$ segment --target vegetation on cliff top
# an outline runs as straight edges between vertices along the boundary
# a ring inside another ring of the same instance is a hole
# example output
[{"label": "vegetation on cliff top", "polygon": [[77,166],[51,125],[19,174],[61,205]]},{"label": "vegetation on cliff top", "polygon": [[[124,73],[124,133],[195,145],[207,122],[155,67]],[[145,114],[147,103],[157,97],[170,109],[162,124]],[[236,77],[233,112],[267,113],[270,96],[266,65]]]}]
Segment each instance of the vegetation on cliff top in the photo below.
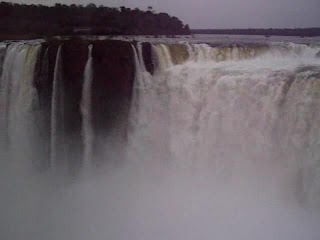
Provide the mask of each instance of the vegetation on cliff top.
[{"label": "vegetation on cliff top", "polygon": [[184,25],[182,21],[165,13],[155,13],[150,6],[147,11],[143,11],[138,9],[130,9],[125,7],[113,8],[91,4],[85,6],[73,4],[69,6],[62,4],[55,4],[54,6],[34,5],[17,4],[5,2],[0,2],[0,36],[22,36],[39,37],[59,35],[96,34],[94,35],[167,35],[190,34],[189,25]]},{"label": "vegetation on cliff top", "polygon": [[275,36],[290,36],[311,37],[320,36],[320,28],[306,28],[280,29],[276,29],[270,28],[268,29],[195,29],[190,31],[194,34],[216,34],[237,35],[256,35]]}]

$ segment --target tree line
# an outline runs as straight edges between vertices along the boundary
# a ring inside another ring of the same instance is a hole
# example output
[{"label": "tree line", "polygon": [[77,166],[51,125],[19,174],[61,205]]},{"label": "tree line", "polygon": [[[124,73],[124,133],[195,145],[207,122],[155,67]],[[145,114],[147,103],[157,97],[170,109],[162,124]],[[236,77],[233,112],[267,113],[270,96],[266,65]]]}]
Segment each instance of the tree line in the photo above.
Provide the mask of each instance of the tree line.
[{"label": "tree line", "polygon": [[229,35],[227,34],[240,35],[254,35],[275,36],[292,36],[309,37],[320,36],[320,28],[298,28],[276,29],[270,28],[268,29],[196,29],[192,30],[193,35],[194,34],[224,34]]},{"label": "tree line", "polygon": [[127,8],[123,6],[119,8],[114,8],[103,6],[97,6],[91,3],[85,6],[72,4],[73,5],[57,4],[53,6],[20,4],[5,2],[0,2],[0,35],[34,35],[39,37],[59,35],[93,34],[96,35],[169,35],[190,34],[189,26],[184,24],[181,20],[176,17],[171,16],[166,13],[155,13],[150,6],[147,11],[143,11],[137,8],[133,9]]}]

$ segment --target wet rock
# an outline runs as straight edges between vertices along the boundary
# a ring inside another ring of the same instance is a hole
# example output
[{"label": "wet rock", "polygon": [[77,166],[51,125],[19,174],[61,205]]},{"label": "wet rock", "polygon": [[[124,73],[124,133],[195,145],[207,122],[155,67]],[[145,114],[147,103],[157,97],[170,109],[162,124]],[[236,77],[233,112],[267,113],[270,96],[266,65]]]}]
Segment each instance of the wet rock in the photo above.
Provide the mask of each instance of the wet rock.
[{"label": "wet rock", "polygon": [[[54,72],[58,48],[62,45],[61,55],[63,90],[63,102],[61,111],[63,118],[59,120],[63,124],[67,138],[66,147],[68,152],[74,155],[67,158],[81,162],[82,136],[82,124],[81,107],[82,91],[85,67],[88,59],[88,45],[93,44],[93,69],[92,96],[92,118],[95,135],[97,139],[110,133],[116,130],[121,138],[125,138],[133,83],[135,72],[131,43],[122,41],[109,40],[99,41],[90,41],[79,39],[70,39],[68,40],[50,40],[42,45],[41,55],[37,64],[37,76],[35,81],[35,85],[37,89],[42,111],[46,117],[47,127],[47,142],[50,142],[50,128],[52,95]],[[95,145],[99,141],[95,140]],[[76,152],[74,149],[80,149]]]},{"label": "wet rock", "polygon": [[130,42],[106,40],[108,41],[98,41],[93,43],[93,78],[92,93],[93,119],[95,127],[100,130],[107,129],[112,126],[117,124],[122,116],[127,114],[128,106],[130,102],[132,89],[134,78],[134,67],[132,49]]},{"label": "wet rock", "polygon": [[143,57],[146,68],[147,71],[152,74],[154,73],[154,68],[155,68],[154,64],[152,60],[152,45],[150,43],[146,42],[144,43],[142,43],[142,47]]},{"label": "wet rock", "polygon": [[[117,161],[123,158],[122,154],[124,154],[121,147],[127,138],[127,131],[129,114],[135,71],[132,46],[131,48],[131,43],[122,41],[98,41],[93,43],[93,72],[92,95],[92,112],[93,126],[95,133],[95,139],[94,144],[95,152],[100,152],[104,157],[103,161]],[[113,156],[110,156],[110,152],[112,152]],[[108,142],[107,147],[105,142]],[[112,148],[112,151],[107,150]]]}]

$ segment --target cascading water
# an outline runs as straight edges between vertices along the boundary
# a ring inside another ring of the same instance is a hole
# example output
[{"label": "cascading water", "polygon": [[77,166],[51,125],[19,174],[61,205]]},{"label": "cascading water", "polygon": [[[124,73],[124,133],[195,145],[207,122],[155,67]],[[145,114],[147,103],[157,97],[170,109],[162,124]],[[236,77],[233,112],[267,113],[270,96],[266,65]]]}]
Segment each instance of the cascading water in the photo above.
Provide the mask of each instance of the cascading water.
[{"label": "cascading water", "polygon": [[172,66],[173,65],[171,56],[169,52],[169,50],[167,46],[163,44],[159,44],[159,45],[152,46],[157,57],[157,59],[159,71],[162,71]]},{"label": "cascading water", "polygon": [[141,43],[139,42],[138,44],[137,42],[138,56],[141,69],[141,70],[144,74],[146,72],[146,68],[143,56],[143,48]]},{"label": "cascading water", "polygon": [[58,145],[63,147],[63,143],[59,141],[64,141],[64,139],[59,137],[62,132],[63,134],[63,126],[60,126],[62,122],[60,119],[63,119],[64,112],[63,114],[64,109],[63,104],[64,104],[63,97],[62,74],[62,69],[61,56],[62,46],[59,46],[57,53],[55,64],[53,80],[52,94],[51,107],[51,154],[50,158],[51,168],[55,170],[56,166],[58,157],[64,156],[62,150],[58,149]]},{"label": "cascading water", "polygon": [[94,135],[92,125],[92,108],[91,104],[92,104],[91,98],[92,88],[93,71],[92,66],[92,50],[93,46],[91,44],[88,48],[89,53],[88,54],[88,58],[85,69],[82,93],[81,109],[82,117],[82,131],[84,147],[84,163],[87,167],[88,169],[92,163],[93,152],[92,151],[92,147]]},{"label": "cascading water", "polygon": [[[167,133],[166,128],[167,120],[165,117],[167,113],[166,109],[167,105],[160,102],[154,105],[148,103],[157,101],[160,93],[160,89],[166,86],[160,83],[153,78],[150,73],[145,70],[141,44],[138,44],[138,53],[133,46],[133,53],[135,65],[135,72],[136,72],[133,90],[133,95],[129,120],[133,132],[129,136],[130,141],[127,155],[129,159],[135,159],[139,162],[142,162],[146,158],[145,152],[152,152],[153,158],[160,159],[158,163],[161,165],[163,160],[167,163],[166,159],[168,159],[165,147],[167,144]],[[147,115],[154,115],[153,122],[149,122]],[[158,48],[158,49],[162,55],[162,49]],[[165,93],[162,97],[166,98]],[[155,61],[161,60],[160,58]],[[147,160],[151,162],[151,159]],[[162,67],[168,66],[166,65]]]},{"label": "cascading water", "polygon": [[[141,65],[139,60],[137,52],[134,46],[132,46],[134,59],[135,73],[135,78],[133,88],[133,97],[131,111],[136,113],[139,110],[137,109],[139,94],[139,89],[143,88],[144,84],[143,79],[143,74],[141,69]],[[132,122],[134,120],[132,119],[131,119]],[[133,116],[131,117],[133,118]]]},{"label": "cascading water", "polygon": [[[138,43],[130,49],[130,43],[110,42],[96,42],[93,55],[92,44],[88,48],[88,57],[72,58],[80,51],[87,52],[87,42],[73,40],[75,44],[60,42],[49,42],[45,51],[37,42],[16,42],[0,44],[0,63],[3,69],[0,80],[0,157],[29,165],[29,160],[44,161],[37,150],[50,144],[45,161],[51,160],[52,174],[34,171],[30,174],[0,161],[0,191],[4,204],[4,227],[0,226],[0,233],[7,239],[101,239],[105,238],[118,239],[238,239],[315,240],[319,238],[318,222],[320,199],[320,127],[320,69],[319,46],[289,43],[219,44],[187,43]],[[73,174],[80,165],[86,170],[101,167],[101,172],[83,180],[80,175]],[[123,112],[116,110],[122,97],[130,99],[130,110],[120,117],[114,116]],[[60,174],[64,161],[69,165],[71,177]],[[118,56],[110,55],[110,46],[115,46]],[[114,97],[109,99],[103,90],[110,90]],[[112,144],[114,134],[118,137],[117,144]],[[105,64],[108,57],[112,57],[112,64]],[[120,157],[109,164],[108,159]],[[120,73],[128,78],[117,78]],[[108,72],[113,72],[107,77],[102,74]],[[127,59],[133,59],[132,67]],[[121,128],[128,123],[130,128]],[[41,119],[40,114],[48,114]],[[70,66],[78,67],[71,71]]]},{"label": "cascading water", "polygon": [[[4,59],[5,57],[7,44],[0,43],[0,77],[2,74],[2,70]],[[1,76],[0,78],[0,83],[1,81]]]},{"label": "cascading water", "polygon": [[36,151],[28,139],[31,138],[36,138],[36,120],[34,114],[38,109],[37,93],[34,84],[34,79],[35,69],[41,47],[40,44],[11,43],[7,48],[3,64],[3,69],[1,79],[0,95],[1,113],[1,133],[2,142],[8,146],[11,158],[16,159],[26,159],[31,160]]},{"label": "cascading water", "polygon": [[[140,119],[151,132],[145,132],[144,137],[155,138],[150,145],[164,145],[160,137],[155,135],[153,124],[163,122],[162,126],[168,129],[170,136],[166,135],[167,147],[161,152],[167,152],[173,162],[178,161],[180,165],[192,165],[194,169],[200,166],[207,168],[211,167],[218,175],[233,176],[235,180],[241,177],[261,179],[259,181],[265,182],[269,175],[273,175],[273,179],[269,179],[271,188],[276,188],[285,176],[291,176],[283,183],[302,181],[295,191],[300,193],[311,203],[316,204],[320,202],[320,188],[318,183],[320,179],[319,145],[320,133],[316,124],[320,119],[320,114],[316,110],[320,100],[317,94],[320,74],[320,60],[316,56],[319,48],[303,45],[279,43],[268,46],[240,47],[236,46],[226,47],[214,47],[204,44],[185,46],[190,56],[186,62],[173,66],[169,64],[171,57],[163,44],[153,46],[158,59],[158,70],[146,87],[139,92],[141,104],[138,108],[145,113]],[[165,105],[167,110],[147,111],[148,105],[154,106]]]},{"label": "cascading water", "polygon": [[[130,112],[130,123],[129,121],[130,127],[136,126],[136,129],[138,125],[140,125],[138,117],[139,113],[139,108],[141,89],[145,89],[145,85],[144,76],[145,72],[142,70],[144,65],[143,59],[144,58],[140,57],[140,60],[139,59],[137,51],[135,47],[135,46],[132,45],[133,54],[133,58],[135,69],[135,76],[133,88],[132,99],[131,107]],[[138,45],[138,50],[139,48],[141,53],[142,49],[141,45]],[[141,60],[142,60],[142,65],[140,61]],[[143,54],[139,54],[141,56]]]}]

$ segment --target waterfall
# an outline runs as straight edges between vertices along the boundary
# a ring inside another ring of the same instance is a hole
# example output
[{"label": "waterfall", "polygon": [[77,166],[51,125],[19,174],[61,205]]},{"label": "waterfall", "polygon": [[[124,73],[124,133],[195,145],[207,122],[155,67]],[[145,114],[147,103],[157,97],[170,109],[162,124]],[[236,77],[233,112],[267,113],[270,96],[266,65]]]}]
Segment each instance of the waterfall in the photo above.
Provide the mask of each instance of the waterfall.
[{"label": "waterfall", "polygon": [[167,45],[161,44],[160,44],[156,47],[158,47],[160,55],[163,60],[162,59],[163,65],[161,65],[166,67],[164,68],[169,68],[173,65],[171,56],[170,51]]},{"label": "waterfall", "polygon": [[11,156],[14,159],[25,159],[32,160],[32,157],[35,152],[35,146],[28,139],[36,137],[36,122],[37,120],[34,114],[37,110],[39,105],[36,90],[34,86],[34,78],[35,68],[41,47],[40,44],[13,43],[8,45],[3,64],[3,68],[0,85],[0,113],[1,117],[0,122],[2,145],[8,144]]},{"label": "waterfall", "polygon": [[[161,118],[159,121],[154,121],[151,128],[148,116],[154,112],[164,112],[160,109],[164,106],[158,105],[151,105],[147,102],[154,96],[159,89],[155,86],[159,86],[157,81],[155,81],[148,72],[142,70],[141,57],[139,60],[139,56],[142,56],[141,47],[140,49],[138,44],[138,53],[134,46],[132,46],[133,52],[133,58],[135,66],[135,79],[133,89],[133,93],[129,121],[131,131],[129,135],[129,146],[127,154],[129,159],[139,159],[139,161],[143,161],[143,157],[145,152],[154,149],[154,154],[159,154],[162,145],[153,145],[153,141],[150,138],[150,131],[152,131],[155,135],[162,136],[166,131],[160,127],[162,124]],[[153,128],[156,124],[159,128]],[[167,154],[163,152],[163,157]],[[157,133],[159,130],[159,134]]]},{"label": "waterfall", "polygon": [[61,115],[62,110],[63,112],[63,106],[62,87],[62,73],[61,52],[62,46],[60,45],[57,52],[54,71],[53,84],[52,90],[51,111],[51,153],[50,162],[52,169],[55,169],[58,155],[58,144],[62,143],[58,142],[60,128],[59,130],[59,118]]},{"label": "waterfall", "polygon": [[82,116],[82,130],[84,149],[84,164],[89,167],[92,163],[92,147],[94,136],[92,124],[92,103],[91,99],[92,93],[92,81],[93,77],[92,60],[92,50],[93,46],[91,44],[88,48],[88,59],[85,68],[83,85],[82,92],[81,110]]},{"label": "waterfall", "polygon": [[[320,179],[320,59],[320,45],[287,43],[260,43],[234,42],[230,39],[224,43],[206,42],[191,38],[189,43],[160,38],[149,44],[124,41],[100,40],[88,46],[88,40],[58,38],[47,43],[39,41],[7,42],[0,45],[0,149],[0,189],[2,212],[5,224],[0,231],[7,239],[93,239],[108,236],[113,239],[191,239],[319,239]],[[150,58],[155,70],[148,73]],[[46,171],[48,161],[52,171]],[[45,163],[40,166],[34,162]]]},{"label": "waterfall", "polygon": [[[208,44],[200,44],[180,43],[175,45],[179,45],[184,47],[189,56],[187,60],[196,63],[205,63],[229,61],[239,61],[251,59],[272,58],[290,58],[296,60],[300,58],[307,60],[314,59],[319,50],[317,46],[309,46],[304,44],[284,43],[272,43],[268,44],[264,43],[248,44],[249,45],[241,44],[237,44],[217,46],[211,46]],[[164,44],[160,45],[155,45],[157,55],[161,56],[164,62],[160,63],[160,68],[163,69],[173,64],[166,64],[171,59],[184,59],[182,63],[186,61],[185,56],[177,56],[178,51],[174,52],[170,52]]]},{"label": "waterfall", "polygon": [[136,49],[132,44],[133,55],[133,59],[135,68],[135,76],[133,88],[133,93],[131,106],[130,115],[130,123],[131,127],[137,124],[137,116],[139,111],[138,106],[139,108],[139,97],[140,91],[144,86],[143,78],[143,74]]},{"label": "waterfall", "polygon": [[5,150],[5,141],[6,143],[5,136],[6,129],[5,126],[5,119],[4,114],[6,113],[5,109],[6,105],[1,102],[4,100],[2,96],[4,95],[2,88],[3,88],[2,78],[2,74],[3,64],[5,58],[6,52],[6,44],[1,44],[0,47],[0,132],[2,133],[0,136],[0,149],[1,155],[0,153],[0,158],[4,159],[5,158],[4,154]]},{"label": "waterfall", "polygon": [[170,50],[168,46],[164,44],[156,44],[158,45],[153,45],[153,48],[156,53],[157,57],[158,70],[161,71],[162,71],[173,66],[173,63],[172,58],[170,52]]},{"label": "waterfall", "polygon": [[159,46],[155,45],[152,45],[152,49],[154,54],[154,59],[156,66],[157,66],[156,71],[160,72],[164,71],[167,67],[165,60],[165,57],[163,55],[162,50]]},{"label": "waterfall", "polygon": [[[138,44],[138,53],[134,46],[132,46],[135,66],[135,78],[133,90],[133,95],[129,120],[131,129],[133,130],[129,135],[129,140],[128,155],[129,159],[139,159],[139,162],[150,162],[152,158],[146,159],[145,152],[153,152],[153,156],[156,160],[156,156],[161,157],[161,161],[168,158],[167,156],[169,153],[166,148],[169,139],[168,138],[169,133],[166,128],[166,125],[168,121],[166,109],[168,105],[163,103],[169,100],[166,89],[168,88],[159,75],[159,78],[151,76],[147,71],[143,71],[143,67],[139,58],[142,54],[141,49]],[[153,51],[159,51],[161,56],[156,55],[158,61],[163,61],[164,56],[162,50],[159,46],[152,46]],[[149,104],[149,102],[157,102],[157,98],[164,98],[157,104]],[[160,68],[168,65],[162,65]],[[160,75],[163,72],[158,71]],[[153,119],[149,117],[153,115]],[[151,136],[157,136],[154,138]]]},{"label": "waterfall", "polygon": [[[128,154],[136,154],[138,159],[157,159],[158,163],[164,159],[174,165],[189,168],[208,168],[221,178],[240,175],[252,175],[266,179],[271,172],[275,175],[271,181],[280,181],[284,172],[292,178],[300,178],[297,191],[301,193],[311,202],[320,202],[320,190],[317,184],[319,180],[319,141],[320,133],[316,124],[320,119],[318,108],[320,100],[318,94],[319,88],[320,60],[317,56],[320,50],[317,46],[290,43],[213,45],[207,44],[190,44],[184,43],[170,44],[158,43],[152,44],[152,56],[156,68],[153,76],[146,69],[142,44],[138,42],[136,47],[132,46],[135,75],[129,120],[130,128]],[[8,147],[13,158],[20,159],[24,157],[31,159],[36,149],[27,139],[35,138],[39,127],[45,128],[46,124],[42,124],[46,118],[39,117],[39,96],[35,86],[36,70],[42,44],[34,42],[13,42],[0,45],[0,63],[2,70],[0,81],[0,109],[1,149]],[[62,45],[57,51],[52,82],[52,98],[50,104],[50,164],[53,169],[57,167],[58,162],[68,158],[65,148],[71,149],[68,137],[69,132],[64,126],[66,109],[70,109],[65,101],[62,62]],[[91,44],[88,48],[88,57],[83,75],[82,89],[80,100],[82,123],[83,159],[86,165],[90,165],[93,157],[92,95],[93,67]],[[43,62],[44,71],[41,75],[47,75],[48,62]],[[44,55],[44,61],[50,57],[48,49]]]},{"label": "waterfall", "polygon": [[0,43],[0,84],[1,86],[1,81],[2,69],[4,60],[6,53],[7,44]]},{"label": "waterfall", "polygon": [[160,44],[160,48],[162,49],[163,53],[163,54],[165,57],[167,67],[169,67],[173,66],[172,59],[169,48],[167,48],[169,47],[163,44]]},{"label": "waterfall", "polygon": [[[206,44],[185,45],[189,52],[189,60],[180,64],[174,64],[169,60],[175,58],[164,43],[152,45],[158,63],[155,76],[151,76],[150,84],[144,84],[144,90],[139,89],[139,100],[136,104],[140,114],[135,114],[136,122],[142,123],[135,126],[137,134],[130,139],[135,145],[146,146],[139,156],[147,159],[159,157],[158,162],[166,153],[174,165],[186,167],[210,169],[223,179],[229,176],[234,181],[239,178],[264,179],[256,182],[263,188],[265,183],[269,181],[270,195],[282,189],[288,189],[293,186],[283,186],[300,180],[301,187],[296,186],[296,191],[315,204],[320,203],[320,189],[318,184],[320,173],[319,151],[320,147],[320,134],[316,122],[320,122],[320,111],[314,112],[320,104],[319,95],[315,93],[319,91],[320,59],[315,57],[320,48],[303,45],[279,43],[267,46],[244,46],[212,47]],[[136,72],[136,85],[142,80],[142,67],[138,65],[138,58],[135,52]],[[267,179],[272,173],[273,179]]]},{"label": "waterfall", "polygon": [[139,62],[141,69],[141,70],[143,73],[146,72],[146,68],[143,56],[143,50],[142,43],[138,42],[140,43],[137,43],[138,54]]}]

